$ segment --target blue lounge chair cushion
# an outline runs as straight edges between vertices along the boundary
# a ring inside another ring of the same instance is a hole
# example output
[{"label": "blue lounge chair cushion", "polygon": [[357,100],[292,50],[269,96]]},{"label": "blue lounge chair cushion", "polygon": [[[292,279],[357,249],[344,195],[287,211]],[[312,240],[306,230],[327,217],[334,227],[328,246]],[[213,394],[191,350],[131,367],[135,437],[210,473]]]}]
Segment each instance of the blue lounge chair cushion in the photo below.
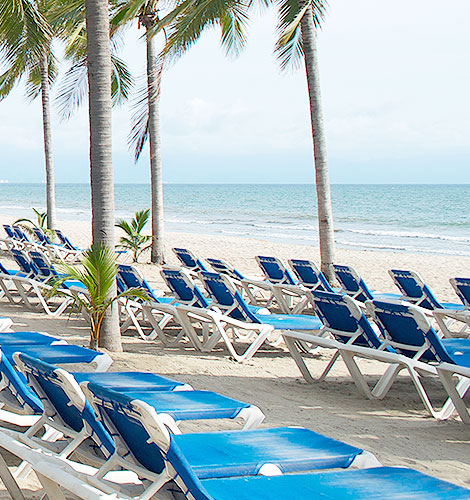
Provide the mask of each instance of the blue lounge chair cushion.
[{"label": "blue lounge chair cushion", "polygon": [[262,464],[268,463],[276,465],[284,472],[328,468],[347,468],[362,450],[303,428],[285,427],[279,428],[245,431],[211,432],[213,433],[172,435],[172,439],[199,478],[257,474]]},{"label": "blue lounge chair cushion", "polygon": [[323,325],[319,318],[317,317],[305,315],[275,314],[276,315],[254,314],[259,323],[267,324],[272,326],[277,330],[298,330],[309,331],[322,329]]},{"label": "blue lounge chair cushion", "polygon": [[101,354],[93,350],[75,345],[65,344],[67,345],[54,345],[50,346],[44,345],[27,345],[2,347],[2,351],[9,361],[13,363],[13,354],[16,352],[21,352],[23,353],[51,364],[86,363],[91,363]]},{"label": "blue lounge chair cushion", "polygon": [[165,391],[172,391],[176,388],[186,385],[180,382],[148,372],[74,372],[72,374],[78,383],[85,381],[90,381],[112,390],[117,391],[147,391],[145,390],[154,391],[158,390]]},{"label": "blue lounge chair cushion", "polygon": [[450,303],[440,303],[441,307],[444,309],[450,309],[459,311],[464,309],[466,307],[462,304]]},{"label": "blue lounge chair cushion", "polygon": [[[326,472],[309,474],[300,474],[269,477],[260,476],[256,477],[213,479],[202,480],[202,484],[209,498],[217,500],[231,500],[235,498],[239,500],[268,500],[279,499],[300,500],[310,499],[333,500],[431,500],[458,500],[470,498],[470,490],[435,478],[410,469],[386,467],[368,469]],[[196,500],[202,499],[205,495],[195,495]]]},{"label": "blue lounge chair cushion", "polygon": [[[177,420],[209,419],[218,418],[235,418],[241,410],[250,406],[250,405],[221,395],[210,391],[188,391],[166,392],[134,391],[126,390],[124,398],[135,399],[145,402],[156,409],[157,413],[165,413]],[[120,395],[113,395],[114,399],[118,399]]]},{"label": "blue lounge chair cushion", "polygon": [[18,332],[0,333],[0,346],[5,347],[3,346],[24,345],[49,345],[60,340],[60,339],[50,336],[46,335],[36,332],[25,331],[23,332]]}]

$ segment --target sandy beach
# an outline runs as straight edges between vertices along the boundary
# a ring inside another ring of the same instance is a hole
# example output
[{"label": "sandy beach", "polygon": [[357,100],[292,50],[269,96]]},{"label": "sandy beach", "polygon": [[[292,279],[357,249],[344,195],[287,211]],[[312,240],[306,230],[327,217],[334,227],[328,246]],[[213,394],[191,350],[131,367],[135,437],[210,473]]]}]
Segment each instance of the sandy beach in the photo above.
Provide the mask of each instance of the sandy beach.
[{"label": "sandy beach", "polygon": [[[157,342],[145,342],[129,331],[123,338],[124,353],[110,353],[114,361],[111,370],[142,370],[156,372],[191,384],[198,389],[208,389],[255,404],[267,415],[263,426],[300,425],[367,450],[375,454],[384,465],[407,466],[457,484],[470,487],[470,427],[463,425],[457,417],[440,423],[428,416],[408,376],[403,374],[383,401],[368,401],[359,395],[342,362],[338,362],[329,377],[322,383],[306,384],[292,359],[284,348],[262,348],[250,361],[240,364],[229,359],[226,351],[221,348],[210,353],[201,353],[189,348],[166,348]],[[441,301],[457,301],[448,280],[452,276],[470,276],[470,258],[426,254],[396,253],[376,251],[357,251],[337,249],[336,263],[354,266],[371,288],[382,291],[397,292],[386,271],[393,267],[418,271]],[[306,258],[319,262],[319,249],[307,246],[282,244],[247,238],[236,238],[196,234],[170,233],[166,234],[167,264],[178,264],[171,252],[171,246],[182,246],[190,249],[201,258],[220,257],[230,262],[247,275],[261,275],[253,256],[259,254],[274,255],[282,259]],[[86,322],[79,317],[52,318],[11,305],[3,298],[0,302],[0,314],[14,319],[14,329],[43,331],[63,337],[72,343],[86,345],[88,333]],[[90,243],[90,227],[88,223],[63,221],[57,226],[68,233],[74,244],[84,247]],[[137,266],[151,284],[162,286],[158,266],[140,262]],[[309,363],[313,373],[320,374],[332,354],[322,349]],[[428,380],[426,384],[435,402],[443,402],[446,395],[438,380]],[[373,361],[362,361],[365,370],[374,381],[385,367]],[[30,497],[35,499],[34,485],[24,484]],[[0,223],[11,222],[11,218],[0,216]]]}]

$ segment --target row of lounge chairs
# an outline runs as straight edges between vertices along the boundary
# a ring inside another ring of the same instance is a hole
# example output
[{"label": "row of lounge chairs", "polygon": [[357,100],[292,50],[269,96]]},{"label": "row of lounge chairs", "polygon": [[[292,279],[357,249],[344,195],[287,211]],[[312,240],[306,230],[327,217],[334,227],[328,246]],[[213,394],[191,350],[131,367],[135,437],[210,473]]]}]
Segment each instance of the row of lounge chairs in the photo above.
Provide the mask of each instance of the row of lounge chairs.
[{"label": "row of lounge chairs", "polygon": [[[239,272],[220,274],[202,271],[197,274],[178,268],[163,268],[162,275],[172,293],[171,297],[162,297],[161,291],[153,290],[136,269],[130,266],[119,265],[118,285],[121,289],[138,286],[144,289],[150,298],[150,302],[123,301],[121,310],[123,332],[132,324],[145,340],[159,340],[168,345],[174,345],[184,340],[200,351],[210,351],[222,341],[232,357],[238,361],[250,359],[265,341],[275,345],[284,340],[305,379],[310,382],[314,381],[303,357],[316,345],[334,349],[334,356],[320,379],[325,379],[338,357],[343,359],[360,393],[369,398],[384,398],[401,369],[407,370],[428,412],[437,418],[448,418],[456,407],[465,423],[470,421],[462,398],[470,385],[470,360],[465,354],[470,342],[465,339],[441,339],[423,312],[429,312],[432,294],[425,285],[427,302],[421,299],[418,307],[405,302],[393,302],[376,299],[390,299],[389,295],[373,295],[365,285],[360,286],[369,292],[359,302],[357,293],[337,293],[331,288],[324,292],[303,287],[302,293],[315,314],[272,314],[264,305],[278,305],[277,292],[265,298],[265,302],[251,300],[258,294],[253,289],[258,280],[243,281]],[[13,250],[13,254],[23,269],[23,276],[15,279],[11,273],[0,275],[0,284],[7,296],[8,291],[4,280],[10,279],[18,286],[23,301],[27,302],[32,291],[24,289],[26,283],[34,290],[38,288],[37,282],[47,289],[47,279],[57,275],[51,263],[37,251],[31,251],[29,264],[25,252]],[[440,411],[434,408],[421,381],[423,376],[440,376],[450,398]],[[375,386],[370,388],[357,363],[358,358],[377,359],[389,367]],[[455,315],[468,324],[469,308],[470,280],[456,279],[454,283],[464,301],[460,309],[454,307]],[[318,283],[327,282],[309,261],[292,261],[295,273],[305,277],[318,272]],[[258,257],[267,268],[279,267],[275,259]],[[70,294],[84,292],[73,283],[67,284]],[[66,299],[52,314],[63,312],[68,305]],[[33,265],[41,276],[27,277]],[[278,285],[264,279],[264,290]],[[192,277],[196,276],[202,285],[201,290]],[[202,269],[203,264],[199,259],[197,266]],[[387,322],[380,318],[388,314]],[[450,331],[446,326],[447,337]]]},{"label": "row of lounge chairs", "polygon": [[4,224],[3,226],[7,236],[2,241],[8,250],[14,249],[21,250],[40,250],[46,253],[49,258],[71,263],[79,261],[84,250],[72,244],[67,235],[57,228],[54,232],[58,240],[57,243],[50,240],[48,236],[43,231],[38,228],[34,227],[31,230],[35,238],[34,240],[26,234],[25,230],[19,225],[10,225]]},{"label": "row of lounge chairs", "polygon": [[[314,381],[305,362],[305,353],[317,346],[333,349],[335,354],[320,378],[325,378],[339,356],[343,359],[360,393],[369,398],[384,398],[400,371],[407,370],[422,401],[429,413],[437,418],[446,419],[457,409],[463,421],[470,424],[470,419],[463,398],[470,385],[470,341],[465,338],[450,338],[453,333],[444,319],[450,317],[464,323],[458,332],[461,336],[470,324],[470,279],[458,278],[451,280],[463,304],[441,304],[415,272],[393,271],[404,295],[380,294],[370,291],[356,272],[345,266],[336,266],[336,275],[342,275],[342,289],[333,290],[312,262],[290,261],[296,275],[305,277],[317,286],[313,291],[304,284],[302,291],[317,317],[305,316],[310,322],[310,330],[294,324],[299,315],[284,316],[285,326],[278,329],[307,382]],[[242,296],[246,286],[254,286],[255,280],[244,281],[241,274],[222,261],[207,260],[215,268],[225,273],[225,276],[208,272],[202,262],[186,250],[176,249],[176,253],[192,273],[196,272],[212,300],[211,306],[229,316],[246,322],[255,320],[267,324],[278,321],[278,315],[252,317]],[[439,411],[434,408],[422,383],[423,376],[439,376],[450,398]],[[370,388],[357,362],[359,358],[374,359],[383,362],[387,368],[375,386]],[[177,292],[176,278],[187,286],[182,296],[189,296],[190,281],[181,270],[164,270],[163,274],[172,292]],[[292,277],[276,258],[257,257],[260,266],[277,272],[278,282],[286,275]],[[274,291],[267,300],[278,304],[279,292]],[[440,331],[430,323],[432,311]],[[352,281],[359,286],[360,293],[350,285]],[[275,291],[278,285],[265,279]],[[244,295],[249,300],[256,294],[252,292]],[[171,274],[174,280],[173,285],[167,277]],[[197,313],[184,311],[185,316]],[[226,346],[231,351],[229,338]],[[295,282],[289,286],[299,286]]]},{"label": "row of lounge chairs", "polygon": [[[300,427],[258,428],[264,417],[260,409],[252,405],[206,391],[198,391],[187,385],[152,373],[128,372],[105,372],[111,361],[107,355],[66,344],[61,340],[33,332],[0,333],[1,370],[4,383],[0,392],[3,410],[0,416],[29,417],[15,420],[26,428],[23,432],[0,427],[0,445],[24,461],[13,474],[19,480],[34,471],[49,498],[61,500],[70,493],[81,499],[145,500],[155,497],[186,498],[190,500],[231,500],[235,498],[264,500],[317,498],[332,499],[440,499],[453,500],[469,498],[469,490],[405,468],[385,467],[370,453]],[[178,421],[205,419],[234,419],[240,417],[246,422],[243,430],[181,433]],[[69,363],[100,366],[103,372],[69,372],[54,365]],[[3,467],[1,471],[3,481],[11,487],[13,479]]]}]

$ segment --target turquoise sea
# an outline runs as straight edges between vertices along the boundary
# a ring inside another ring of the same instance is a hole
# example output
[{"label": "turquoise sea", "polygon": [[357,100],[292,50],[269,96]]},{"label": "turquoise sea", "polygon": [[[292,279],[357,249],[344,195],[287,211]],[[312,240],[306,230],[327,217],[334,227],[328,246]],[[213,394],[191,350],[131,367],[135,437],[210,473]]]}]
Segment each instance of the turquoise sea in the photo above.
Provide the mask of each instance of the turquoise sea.
[{"label": "turquoise sea", "polygon": [[[336,241],[339,247],[358,249],[377,249],[470,256],[470,185],[341,185],[332,185],[332,191]],[[314,244],[318,243],[315,189],[313,185],[222,185],[210,184],[204,185],[166,184],[164,190],[166,227],[168,231],[218,234],[257,238],[291,243]],[[44,184],[6,184],[0,184],[0,213],[16,216],[32,216],[31,207],[43,209],[45,205]],[[59,184],[56,188],[58,218],[63,220],[90,219],[90,201],[89,186],[84,184]],[[150,206],[150,185],[128,184],[115,186],[116,218],[130,217],[137,210]]]}]

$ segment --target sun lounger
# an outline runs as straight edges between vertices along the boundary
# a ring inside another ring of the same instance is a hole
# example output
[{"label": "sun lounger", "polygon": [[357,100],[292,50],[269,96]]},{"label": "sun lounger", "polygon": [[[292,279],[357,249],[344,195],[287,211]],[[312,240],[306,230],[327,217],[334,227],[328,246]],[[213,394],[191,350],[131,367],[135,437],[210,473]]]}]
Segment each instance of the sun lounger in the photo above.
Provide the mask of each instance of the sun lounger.
[{"label": "sun lounger", "polygon": [[432,314],[444,336],[451,337],[454,333],[451,329],[451,324],[446,320],[448,319],[462,323],[464,323],[463,330],[466,330],[466,320],[468,308],[464,304],[450,303],[440,303],[418,273],[412,271],[391,269],[389,273],[396,286],[399,288],[403,295],[403,299],[423,309],[426,314]]},{"label": "sun lounger", "polygon": [[[313,292],[315,310],[325,326],[323,336],[310,336],[302,333],[286,332],[283,335],[290,352],[304,377],[309,383],[314,381],[305,361],[303,353],[297,342],[302,341],[313,346],[319,346],[331,349],[335,352],[319,379],[324,380],[338,358],[342,358],[353,380],[361,394],[370,399],[376,398],[381,399],[385,397],[401,370],[407,370],[426,409],[435,418],[444,419],[449,417],[454,409],[449,399],[440,410],[435,410],[421,382],[421,376],[437,376],[437,371],[432,359],[425,354],[429,347],[412,347],[403,351],[404,341],[385,333],[377,316],[377,305],[380,304],[384,310],[391,309],[393,313],[387,323],[392,322],[395,329],[405,335],[415,335],[416,325],[403,316],[400,309],[400,304],[375,301],[367,301],[366,306],[372,318],[376,320],[380,329],[374,329],[355,300],[348,296],[323,292]],[[382,362],[387,367],[378,381],[373,383],[372,387],[356,361],[361,358],[370,359]],[[448,340],[449,347],[456,340]]]},{"label": "sun lounger", "polygon": [[[99,377],[95,377],[96,383],[85,372],[75,376],[62,369],[21,353],[16,353],[15,360],[29,384],[34,390],[42,403],[43,411],[41,418],[25,434],[25,443],[30,440],[45,428],[52,428],[69,438],[65,449],[60,455],[66,457],[89,438],[94,439],[106,456],[106,450],[111,451],[112,438],[102,428],[100,436],[94,437],[100,426],[87,403],[78,383],[97,385],[101,390],[114,395],[115,399],[128,398],[133,401],[138,396],[154,409],[168,428],[174,433],[180,433],[178,422],[185,420],[214,419],[241,419],[247,428],[256,428],[264,420],[264,415],[257,407],[207,391],[182,390],[178,391],[163,390],[151,382],[141,383],[141,390],[136,390],[132,383],[132,373],[125,378],[131,383],[126,387],[121,386],[119,391],[110,389],[100,383]],[[48,447],[47,443],[41,442],[41,446]]]},{"label": "sun lounger", "polygon": [[[13,249],[11,252],[21,271],[22,272],[8,277],[14,285],[19,297],[17,298],[13,296],[13,291],[9,290],[6,295],[10,302],[14,304],[21,303],[30,309],[43,309],[49,316],[60,316],[73,302],[73,296],[69,298],[65,296],[51,298],[47,296],[48,292],[52,289],[52,286],[42,280],[42,278],[38,278],[39,271],[29,258],[25,252]],[[5,291],[5,287],[1,288]]]},{"label": "sun lounger", "polygon": [[[252,312],[238,291],[232,289],[230,284],[224,276],[215,273],[201,272],[200,276],[206,290],[212,299],[211,308],[220,310],[223,314],[216,319],[217,330],[211,336],[205,347],[212,348],[220,341],[224,342],[232,357],[238,361],[243,361],[251,358],[259,348],[273,332],[282,332],[286,330],[317,332],[321,330],[323,326],[317,318],[305,315],[293,315],[261,314]],[[233,343],[238,340],[248,342],[248,346],[242,355],[237,354]],[[227,328],[233,330],[233,342],[228,333]]]},{"label": "sun lounger", "polygon": [[[0,402],[2,407],[0,411],[0,420],[28,427],[36,423],[43,410],[42,404],[35,393],[31,390],[22,374],[16,371],[6,356],[0,356],[0,372],[2,380],[2,385],[0,389]],[[184,391],[193,390],[190,385],[151,373],[137,372],[73,372],[72,375],[77,382],[87,381],[99,383],[103,386],[116,391],[122,391],[131,388],[135,391]]]},{"label": "sun lounger", "polygon": [[207,270],[202,261],[195,256],[190,250],[182,248],[172,248],[173,251],[183,267],[187,269],[192,272],[206,271]]},{"label": "sun lounger", "polygon": [[364,281],[360,276],[355,269],[349,266],[339,265],[334,264],[333,267],[336,277],[342,287],[339,293],[344,293],[350,296],[356,300],[362,303],[368,300],[378,299],[381,300],[398,300],[403,299],[401,295],[389,293],[378,293],[369,289]]},{"label": "sun lounger", "polygon": [[57,365],[72,364],[85,364],[91,367],[94,367],[95,371],[106,371],[113,361],[108,354],[89,349],[76,345],[67,344],[45,345],[29,345],[12,345],[1,347],[2,355],[6,357],[12,364],[13,360],[13,354],[17,352],[21,352],[40,359],[46,362]]},{"label": "sun lounger", "polygon": [[260,278],[250,277],[245,276],[232,266],[223,260],[219,259],[208,258],[207,260],[215,272],[227,276],[234,288],[236,288],[245,300],[250,304],[259,307],[263,307],[268,306],[274,297],[273,284]]},{"label": "sun lounger", "polygon": [[[203,321],[200,324],[200,332],[195,329],[189,317],[195,318],[194,314],[189,314],[192,308],[198,308],[197,314],[202,314],[201,309],[209,309],[211,306],[211,300],[204,296],[192,279],[184,269],[166,266],[162,269],[161,274],[174,296],[173,303],[162,308],[160,304],[151,303],[147,303],[143,305],[145,315],[152,324],[155,330],[159,330],[160,324],[158,321],[158,314],[170,307],[173,318],[181,327],[181,331],[175,336],[169,338],[165,332],[161,332],[159,336],[163,336],[165,342],[171,341],[173,344],[179,341],[184,337],[188,339],[196,349],[204,351],[211,350],[212,347],[206,347],[213,330],[212,319],[207,322]],[[248,307],[252,312],[260,314],[270,314],[267,309],[249,305]]]},{"label": "sun lounger", "polygon": [[246,278],[236,269],[231,265],[225,261],[221,259],[207,258],[207,261],[215,272],[220,274],[224,274],[235,280],[240,281]]},{"label": "sun lounger", "polygon": [[43,333],[30,331],[9,331],[8,333],[0,332],[0,347],[12,345],[43,345],[66,344],[65,340]]},{"label": "sun lounger", "polygon": [[[105,471],[117,465],[134,470],[152,482],[139,498],[148,498],[160,490],[166,481],[173,480],[186,497],[203,500],[215,500],[239,498],[243,500],[289,498],[362,499],[435,498],[466,498],[470,491],[408,469],[381,467],[374,458],[361,456],[359,450],[301,428],[262,429],[257,431],[170,435],[148,404],[119,397],[118,401],[98,387],[89,384],[84,389],[106,426],[128,454],[125,462],[121,457],[114,462],[108,460]],[[315,469],[317,473],[303,474],[285,474]],[[318,471],[326,468],[345,468],[350,470]],[[367,468],[353,471],[354,466]]]},{"label": "sun lounger", "polygon": [[[172,335],[168,336],[163,331],[172,320],[178,322],[177,314],[173,305],[175,299],[171,297],[163,297],[163,291],[151,288],[147,281],[135,267],[129,265],[119,264],[117,278],[122,285],[123,289],[138,288],[144,290],[150,299],[150,302],[138,301],[126,298],[122,300],[121,304],[127,314],[127,318],[121,323],[121,331],[125,332],[129,327],[133,325],[143,340],[154,340],[157,338],[162,341],[166,346],[180,341]],[[152,329],[148,334],[144,329],[149,322]]]},{"label": "sun lounger", "polygon": [[[274,257],[262,256],[257,256],[256,260],[259,266],[262,270],[267,282],[271,285],[270,289],[277,305],[282,313],[287,314],[297,314],[302,312],[308,305],[308,298],[305,293],[305,287],[299,282],[297,282],[285,265],[278,259]],[[267,303],[270,307],[272,300]]]},{"label": "sun lounger", "polygon": [[315,499],[334,500],[354,499],[359,500],[397,500],[401,499],[414,500],[422,499],[433,500],[468,498],[469,490],[410,469],[386,467],[335,472],[322,472],[306,474],[285,475],[276,477],[261,477],[208,479],[197,482],[192,477],[185,480],[184,485],[195,499],[214,500],[230,500],[234,498],[241,500],[276,500],[286,498],[293,500]]},{"label": "sun lounger", "polygon": [[283,336],[290,353],[306,381],[311,383],[315,382],[315,378],[311,374],[304,358],[307,351],[302,343],[313,348],[320,347],[331,349],[334,353],[318,380],[323,381],[331,370],[338,358],[342,358],[357,388],[362,395],[370,399],[377,397],[369,385],[357,363],[356,358],[363,358],[376,359],[388,364],[397,363],[396,354],[389,348],[382,349],[382,339],[379,338],[356,301],[347,295],[318,291],[311,292],[311,298],[314,309],[324,326],[323,330],[314,335],[308,333],[291,331],[283,332]]},{"label": "sun lounger", "polygon": [[[413,305],[390,303],[379,301],[368,301],[366,305],[372,317],[381,330],[389,345],[403,357],[401,366],[391,367],[387,376],[382,379],[377,391],[386,390],[393,382],[401,369],[406,368],[410,375],[421,399],[429,413],[439,419],[448,419],[454,409],[453,401],[457,394],[460,400],[465,394],[470,386],[470,378],[462,377],[457,386],[453,385],[454,389],[449,390],[450,376],[446,376],[454,370],[456,374],[463,373],[470,368],[470,339],[450,338],[440,339],[422,310]],[[453,397],[445,403],[443,408],[438,411],[434,409],[426,390],[421,381],[420,375],[437,375],[436,365],[444,364],[444,377],[446,389]]]},{"label": "sun lounger", "polygon": [[120,466],[135,471],[152,481],[141,498],[148,498],[155,493],[169,480],[185,476],[182,470],[177,475],[174,468],[180,460],[197,479],[241,475],[272,474],[326,468],[339,468],[373,466],[379,465],[374,457],[360,450],[302,428],[286,428],[204,433],[174,435],[170,434],[153,408],[143,402],[105,390],[94,384],[85,384],[81,387],[105,426],[121,446],[121,456],[113,456],[99,473]]},{"label": "sun lounger", "polygon": [[326,278],[313,261],[296,259],[292,259],[288,261],[300,284],[312,291],[316,290],[334,293],[338,291],[333,289]]},{"label": "sun lounger", "polygon": [[[36,250],[32,250],[28,253],[31,260],[38,272],[35,278],[41,280],[48,282],[63,276],[64,275],[59,274],[50,260],[42,253]],[[85,286],[81,282],[73,280],[67,280],[61,284],[61,287],[73,290],[79,293],[88,293]]]}]

